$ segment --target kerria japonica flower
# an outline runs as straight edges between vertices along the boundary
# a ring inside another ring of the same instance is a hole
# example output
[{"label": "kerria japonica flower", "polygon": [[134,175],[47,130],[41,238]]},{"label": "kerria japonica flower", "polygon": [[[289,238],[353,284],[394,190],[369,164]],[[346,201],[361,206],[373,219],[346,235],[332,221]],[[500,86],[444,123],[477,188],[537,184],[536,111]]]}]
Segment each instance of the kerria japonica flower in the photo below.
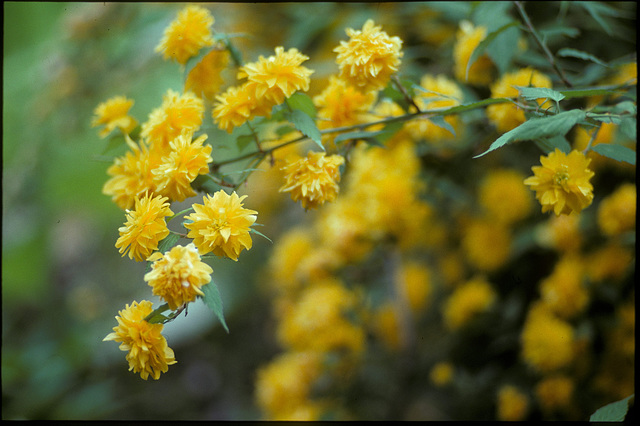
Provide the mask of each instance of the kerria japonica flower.
[{"label": "kerria japonica flower", "polygon": [[212,195],[206,194],[203,198],[203,204],[193,204],[194,213],[187,216],[184,226],[189,230],[187,237],[192,238],[200,253],[205,254],[211,252],[217,256],[226,257],[237,261],[240,252],[244,249],[249,250],[252,246],[252,239],[250,233],[250,228],[256,220],[257,211],[244,208],[242,201],[248,196],[244,195],[240,197],[234,191],[230,196],[223,189]]},{"label": "kerria japonica flower", "polygon": [[139,374],[146,381],[150,375],[155,380],[159,380],[160,374],[168,372],[168,366],[176,363],[173,350],[169,348],[166,340],[162,334],[163,324],[152,324],[144,320],[153,310],[151,301],[143,300],[139,303],[134,300],[131,305],[127,304],[125,308],[119,312],[119,316],[115,317],[118,323],[113,332],[107,335],[103,340],[121,342],[119,349],[128,352],[126,358],[129,363],[129,370]]},{"label": "kerria japonica flower", "polygon": [[104,125],[104,128],[100,131],[99,136],[103,138],[107,137],[114,129],[119,128],[123,134],[129,134],[138,124],[135,119],[128,115],[130,110],[134,103],[134,101],[123,96],[115,96],[100,104],[94,109],[94,117],[92,123],[92,127]]},{"label": "kerria japonica flower", "polygon": [[211,282],[212,267],[201,261],[201,257],[193,242],[185,246],[175,245],[171,250],[164,254],[156,252],[147,259],[152,262],[151,271],[144,275],[144,279],[152,288],[153,294],[159,296],[169,305],[169,309],[175,310],[187,303],[192,302],[199,296],[205,296],[200,287]]},{"label": "kerria japonica flower", "polygon": [[208,10],[200,6],[190,5],[179,12],[177,17],[165,30],[164,35],[159,44],[155,49],[156,52],[162,53],[165,60],[171,59],[183,65],[192,57],[197,55],[201,48],[213,45],[214,41],[212,35],[211,28],[215,20]]},{"label": "kerria japonica flower", "polygon": [[529,186],[532,190],[536,191],[536,197],[541,203],[543,213],[553,211],[556,215],[578,213],[593,202],[593,186],[589,181],[595,174],[588,168],[590,161],[582,152],[573,150],[568,155],[556,148],[554,152],[549,153],[549,155],[540,157],[541,166],[532,166],[534,175],[524,180],[524,184]]},{"label": "kerria japonica flower", "polygon": [[333,50],[338,53],[336,61],[340,69],[340,78],[362,91],[379,90],[385,87],[394,73],[398,71],[403,53],[401,51],[402,41],[398,36],[391,37],[378,26],[375,26],[374,21],[370,19],[365,22],[362,30],[346,29],[346,34],[351,38],[347,41],[341,41],[339,46]]}]

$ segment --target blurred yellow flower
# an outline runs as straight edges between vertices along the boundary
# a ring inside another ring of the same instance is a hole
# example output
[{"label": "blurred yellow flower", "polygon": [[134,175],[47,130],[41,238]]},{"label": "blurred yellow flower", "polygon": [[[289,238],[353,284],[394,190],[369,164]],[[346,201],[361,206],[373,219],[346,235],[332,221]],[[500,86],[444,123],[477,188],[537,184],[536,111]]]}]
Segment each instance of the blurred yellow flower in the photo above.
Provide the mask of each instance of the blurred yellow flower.
[{"label": "blurred yellow flower", "polygon": [[569,323],[556,317],[547,306],[539,302],[531,306],[521,333],[522,357],[527,364],[539,372],[546,373],[556,371],[569,365],[574,359],[574,330]]},{"label": "blurred yellow flower", "polygon": [[469,322],[475,315],[486,311],[491,308],[497,297],[495,292],[490,283],[483,278],[477,277],[459,285],[449,297],[444,306],[443,313],[443,317],[446,327],[450,330],[458,330]]},{"label": "blurred yellow flower", "polygon": [[158,45],[155,49],[156,52],[162,53],[165,60],[171,59],[184,66],[191,57],[196,56],[201,48],[213,45],[213,39],[211,29],[214,23],[214,18],[208,10],[202,7],[194,5],[189,5],[180,11],[177,17],[165,30],[163,37]]},{"label": "blurred yellow flower", "polygon": [[[491,98],[502,98],[517,97],[520,91],[514,86],[527,87],[535,87],[552,88],[551,80],[545,75],[531,68],[525,68],[514,72],[505,74],[496,82],[491,87]],[[499,132],[503,133],[511,130],[525,122],[525,118],[524,111],[511,103],[490,104],[486,110],[487,117],[496,127]],[[545,99],[537,99],[540,105]],[[542,104],[543,108],[549,104]]]},{"label": "blurred yellow flower", "polygon": [[149,144],[164,154],[166,154],[170,149],[169,143],[181,134],[183,130],[191,131],[195,131],[201,126],[204,112],[204,101],[191,92],[180,95],[179,93],[169,89],[163,97],[163,102],[160,107],[156,108],[150,113],[147,121],[142,126],[141,136],[148,140]]},{"label": "blurred yellow flower", "polygon": [[430,380],[434,385],[438,387],[442,387],[447,385],[452,382],[454,374],[454,366],[449,362],[439,362],[434,365],[430,371],[429,376]]},{"label": "blurred yellow flower", "polygon": [[636,185],[631,183],[627,183],[621,185],[611,194],[601,201],[598,207],[597,218],[599,227],[603,234],[607,236],[616,236],[628,231],[634,231],[636,226],[636,212],[637,192]]},{"label": "blurred yellow flower", "polygon": [[540,157],[541,166],[532,166],[533,175],[524,180],[524,184],[530,186],[532,190],[536,191],[536,198],[540,201],[543,213],[553,210],[556,215],[578,213],[593,202],[593,186],[589,181],[594,174],[588,167],[590,162],[581,151],[572,150],[568,155],[556,148],[554,152],[549,153],[549,155]]},{"label": "blurred yellow flower", "polygon": [[529,410],[529,397],[516,387],[511,385],[504,385],[498,390],[497,401],[497,418],[501,421],[520,421],[525,420]]},{"label": "blurred yellow flower", "polygon": [[291,48],[285,52],[282,46],[275,47],[275,56],[271,56],[267,58],[260,56],[258,61],[246,64],[238,71],[238,79],[246,78],[251,82],[256,83],[255,94],[257,98],[265,97],[272,101],[274,105],[282,103],[297,91],[307,91],[309,88],[310,76],[314,71],[300,65],[310,58],[301,53],[295,48]]},{"label": "blurred yellow flower", "polygon": [[294,202],[301,201],[303,209],[315,209],[326,202],[333,202],[338,195],[339,189],[340,173],[339,168],[344,162],[344,157],[337,155],[326,156],[325,152],[314,152],[310,151],[304,159],[296,155],[291,158],[287,159],[286,165],[281,168],[285,175],[285,182],[278,192],[290,192]]},{"label": "blurred yellow flower", "polygon": [[256,95],[257,83],[248,81],[240,86],[231,86],[222,94],[216,96],[217,103],[212,110],[212,118],[219,128],[231,133],[234,128],[238,127],[257,116],[268,116],[274,104],[265,97],[259,97]]},{"label": "blurred yellow flower", "polygon": [[504,225],[494,220],[486,219],[474,219],[465,226],[462,238],[462,248],[468,262],[472,267],[484,272],[492,272],[500,268],[508,261],[511,250],[511,242],[512,238],[509,229]]},{"label": "blurred yellow flower", "polygon": [[277,291],[285,293],[290,293],[298,289],[301,285],[301,281],[300,272],[298,267],[304,258],[312,252],[316,245],[313,235],[307,228],[297,227],[290,229],[280,236],[280,238],[274,246],[268,262],[268,268],[270,275],[270,283]]},{"label": "blurred yellow flower", "polygon": [[196,65],[190,71],[185,82],[185,92],[192,92],[198,96],[209,100],[213,100],[221,87],[225,83],[221,73],[229,65],[230,55],[227,49],[222,48],[218,48],[212,50]]},{"label": "blurred yellow flower", "polygon": [[142,139],[139,144],[135,143],[125,134],[125,140],[130,149],[121,157],[117,157],[112,165],[107,170],[107,174],[112,177],[103,185],[102,192],[106,195],[111,196],[112,201],[122,209],[129,209],[133,207],[135,203],[135,198],[141,196],[146,192],[151,193],[155,193],[156,187],[152,170],[159,164],[160,156],[156,150],[150,150]]},{"label": "blurred yellow flower", "polygon": [[550,216],[546,223],[538,231],[536,236],[541,245],[551,247],[559,251],[570,252],[578,250],[582,244],[582,232],[580,228],[580,214],[575,214],[571,215]]},{"label": "blurred yellow flower", "polygon": [[550,309],[555,314],[559,317],[568,319],[574,317],[584,311],[589,301],[590,296],[584,283],[585,273],[585,266],[580,258],[575,255],[566,255],[561,258],[555,266],[551,274],[540,282],[540,289],[541,299]]},{"label": "blurred yellow flower", "polygon": [[237,261],[240,252],[244,249],[248,250],[253,246],[249,228],[255,223],[257,211],[244,208],[242,202],[247,196],[238,197],[235,191],[229,196],[223,189],[212,195],[206,194],[203,198],[203,204],[192,204],[195,212],[185,217],[186,221],[184,225],[189,231],[187,236],[192,239],[201,254],[212,252],[217,256],[226,257]]},{"label": "blurred yellow flower", "polygon": [[380,340],[390,349],[397,350],[401,348],[404,342],[402,332],[396,312],[396,308],[394,304],[390,302],[386,302],[375,310],[371,319],[373,331]]},{"label": "blurred yellow flower", "polygon": [[156,184],[156,193],[167,197],[173,201],[182,201],[189,197],[197,195],[191,185],[198,175],[209,173],[208,163],[212,161],[211,154],[212,146],[203,144],[208,135],[202,135],[193,141],[193,131],[189,130],[184,132],[169,143],[170,147],[169,154],[163,157],[159,165],[152,171]]},{"label": "blurred yellow flower", "polygon": [[322,354],[315,352],[309,351],[307,352],[285,352],[279,355],[269,363],[258,370],[255,385],[255,393],[256,403],[269,419],[278,420],[317,420],[320,413],[311,413],[307,411],[307,416],[302,416],[297,408],[307,406],[310,402],[311,387],[322,372]]},{"label": "blurred yellow flower", "polygon": [[126,358],[129,363],[129,370],[139,374],[146,381],[150,375],[157,381],[162,373],[168,372],[168,366],[176,363],[173,350],[168,347],[166,339],[161,335],[163,324],[151,324],[143,319],[153,311],[152,305],[150,301],[143,300],[139,304],[134,300],[131,305],[127,304],[124,310],[119,311],[119,316],[115,317],[118,323],[113,332],[107,335],[103,340],[121,342],[119,348],[123,351],[128,351]]},{"label": "blurred yellow flower", "polygon": [[338,53],[337,60],[340,70],[340,77],[358,89],[365,91],[383,89],[389,81],[392,74],[398,71],[403,54],[401,51],[402,41],[398,36],[391,37],[378,26],[374,24],[373,20],[368,19],[361,30],[346,29],[346,33],[351,38],[347,41],[341,41],[339,46],[335,48],[334,52]]},{"label": "blurred yellow flower", "polygon": [[467,75],[467,69],[469,61],[473,52],[477,47],[486,37],[487,33],[487,29],[482,26],[475,27],[470,21],[464,20],[460,22],[457,33],[453,52],[454,62],[454,74],[457,80],[475,85],[487,86],[491,83],[494,74],[496,70],[495,66],[487,54],[483,53],[471,66]]},{"label": "blurred yellow flower", "polygon": [[410,309],[413,314],[418,314],[429,306],[432,289],[432,283],[431,272],[428,266],[422,263],[411,261],[403,264],[397,271],[395,277],[396,284],[400,293],[404,295]]},{"label": "blurred yellow flower", "polygon": [[110,134],[116,128],[120,129],[122,133],[128,135],[138,124],[135,119],[128,115],[130,109],[133,105],[134,101],[123,96],[115,96],[100,104],[94,109],[94,117],[92,123],[92,127],[103,125],[105,126],[99,133],[100,138],[104,138]]},{"label": "blurred yellow flower", "polygon": [[152,289],[153,294],[160,297],[169,305],[169,309],[175,310],[187,303],[195,301],[197,295],[204,296],[201,287],[211,281],[212,268],[203,262],[194,244],[190,243],[186,246],[177,245],[164,254],[155,251],[147,260],[154,262],[151,266],[151,271],[144,275],[144,279]]},{"label": "blurred yellow flower", "polygon": [[483,207],[490,217],[505,225],[510,225],[526,217],[531,211],[533,206],[531,194],[523,183],[525,176],[513,169],[500,169],[489,171],[485,177],[481,181],[478,193],[479,204]]},{"label": "blurred yellow flower", "polygon": [[535,394],[539,404],[543,411],[548,414],[566,409],[570,406],[575,386],[574,380],[566,375],[554,375],[543,378],[535,387]]},{"label": "blurred yellow flower", "polygon": [[635,259],[635,252],[630,249],[623,246],[616,242],[611,242],[599,248],[588,255],[587,263],[587,273],[590,279],[595,282],[600,282],[606,280],[621,280],[630,271],[634,271]]},{"label": "blurred yellow flower", "polygon": [[135,206],[133,211],[127,210],[126,215],[127,220],[124,225],[118,229],[120,236],[116,242],[115,246],[123,256],[126,254],[131,258],[137,261],[144,261],[154,251],[158,249],[158,243],[167,236],[170,232],[166,224],[165,217],[173,215],[167,198],[160,196],[151,197],[153,195],[147,193],[143,198],[135,197]]}]

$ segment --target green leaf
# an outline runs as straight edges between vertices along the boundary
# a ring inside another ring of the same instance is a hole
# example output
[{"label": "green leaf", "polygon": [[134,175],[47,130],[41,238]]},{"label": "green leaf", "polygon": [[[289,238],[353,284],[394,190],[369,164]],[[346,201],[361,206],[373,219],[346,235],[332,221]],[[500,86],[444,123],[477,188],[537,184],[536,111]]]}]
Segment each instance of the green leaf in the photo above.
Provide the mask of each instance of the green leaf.
[{"label": "green leaf", "polygon": [[365,140],[371,138],[375,138],[384,132],[383,130],[379,131],[354,131],[342,133],[338,135],[334,138],[334,143],[338,144],[339,143],[346,140],[357,140],[361,139]]},{"label": "green leaf", "polygon": [[300,92],[296,92],[290,97],[285,101],[291,109],[296,110],[300,110],[313,119],[316,117],[317,111],[312,99],[306,94]]},{"label": "green leaf", "polygon": [[205,295],[201,297],[205,303],[214,313],[218,318],[226,331],[229,333],[229,330],[224,318],[222,300],[217,286],[212,280],[211,282],[201,287],[201,289]]},{"label": "green leaf", "polygon": [[550,138],[559,135],[564,135],[577,123],[585,119],[586,115],[584,111],[577,109],[572,110],[560,113],[554,116],[530,119],[514,129],[505,133],[492,143],[488,150],[483,153],[476,156],[474,158],[480,157],[509,143],[521,140],[534,140],[544,138]]},{"label": "green leaf", "polygon": [[616,90],[620,86],[593,86],[593,87],[578,89],[571,89],[559,91],[565,96],[566,99],[580,97],[601,96],[605,95],[624,94],[624,91]]},{"label": "green leaf", "polygon": [[563,135],[557,135],[550,138],[543,138],[535,140],[536,145],[546,154],[553,152],[557,148],[566,154],[571,153],[571,145]]},{"label": "green leaf", "polygon": [[567,57],[572,57],[581,59],[593,62],[600,65],[604,67],[611,67],[607,63],[588,53],[576,49],[568,48],[561,48],[557,53],[558,56]]},{"label": "green leaf", "polygon": [[432,117],[428,117],[428,120],[432,122],[435,125],[448,131],[454,136],[456,136],[455,130],[454,129],[449,122],[446,121],[443,116],[434,116]]},{"label": "green leaf", "polygon": [[630,402],[634,397],[634,393],[628,397],[616,402],[611,403],[600,408],[593,413],[590,417],[590,422],[623,422],[628,412]]},{"label": "green leaf", "polygon": [[632,117],[625,117],[621,122],[619,129],[624,136],[630,140],[637,140],[637,119]]},{"label": "green leaf", "polygon": [[589,1],[581,1],[576,3],[585,9],[592,17],[604,30],[610,36],[614,34],[608,23],[602,15],[606,15],[614,17],[621,17],[620,12],[613,8],[601,2]]},{"label": "green leaf", "polygon": [[526,87],[516,86],[522,97],[527,100],[533,100],[541,98],[547,98],[552,100],[558,102],[565,98],[565,95],[552,89],[540,87]]},{"label": "green leaf", "polygon": [[236,140],[236,144],[237,144],[239,150],[242,151],[251,143],[253,143],[255,140],[254,136],[250,134],[248,135],[244,134],[246,135],[239,135]]},{"label": "green leaf", "polygon": [[507,103],[512,101],[507,98],[488,98],[483,100],[466,104],[456,106],[437,111],[429,111],[432,112],[437,113],[437,115],[448,115],[477,109],[481,107],[499,103]]},{"label": "green leaf", "polygon": [[321,134],[314,121],[309,115],[300,110],[295,110],[284,114],[285,119],[293,124],[299,131],[312,140],[324,151],[325,150],[321,140]]},{"label": "green leaf", "polygon": [[273,243],[273,241],[265,235],[262,233],[253,228],[249,228],[249,232],[252,233],[254,233],[260,236],[261,236],[266,239],[272,243]]},{"label": "green leaf", "polygon": [[164,253],[170,249],[175,246],[180,238],[180,236],[172,232],[170,232],[164,239],[159,242],[158,247],[158,251],[162,253]]},{"label": "green leaf", "polygon": [[125,139],[124,134],[120,133],[110,137],[107,145],[101,155],[104,155],[113,150],[121,146],[125,143]]},{"label": "green leaf", "polygon": [[628,163],[632,165],[636,165],[636,152],[629,148],[621,145],[609,144],[599,144],[592,147],[591,149],[599,154],[607,157],[617,161],[624,162]]},{"label": "green leaf", "polygon": [[[513,21],[488,34],[485,39],[480,42],[476,47],[472,53],[467,64],[465,75],[465,80],[467,80],[469,71],[474,62],[479,58],[494,40],[494,39],[504,31],[519,24],[517,23],[519,22]],[[502,71],[502,66],[498,68]]]},{"label": "green leaf", "polygon": [[192,57],[187,61],[185,65],[184,77],[185,81],[189,74],[202,60],[205,56],[215,49],[215,47],[211,48],[206,48],[200,49],[197,55]]}]

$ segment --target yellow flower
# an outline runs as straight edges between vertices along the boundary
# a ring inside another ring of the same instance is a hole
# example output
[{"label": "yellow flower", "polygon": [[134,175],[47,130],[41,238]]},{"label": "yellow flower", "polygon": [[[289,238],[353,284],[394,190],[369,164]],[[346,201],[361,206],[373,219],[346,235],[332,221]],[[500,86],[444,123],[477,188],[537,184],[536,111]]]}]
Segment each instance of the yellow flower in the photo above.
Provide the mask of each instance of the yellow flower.
[{"label": "yellow flower", "polygon": [[396,312],[396,308],[393,303],[387,302],[378,308],[374,313],[372,326],[377,336],[385,345],[394,350],[401,349],[405,342]]},{"label": "yellow flower", "polygon": [[101,125],[106,126],[100,131],[99,135],[102,139],[109,135],[115,128],[119,128],[124,134],[129,134],[137,125],[137,121],[128,114],[130,109],[133,105],[134,101],[123,96],[116,96],[98,105],[94,111],[94,116],[92,123],[92,128]]},{"label": "yellow flower", "polygon": [[261,56],[257,62],[246,64],[238,71],[238,79],[246,78],[250,81],[256,83],[256,97],[260,98],[265,97],[269,99],[275,104],[280,104],[297,91],[307,91],[309,88],[310,76],[313,72],[300,64],[309,59],[308,56],[302,54],[296,48],[292,48],[285,52],[283,46],[275,47],[275,56],[271,56],[267,58]]},{"label": "yellow flower", "polygon": [[281,236],[275,245],[268,264],[271,277],[270,282],[277,289],[285,293],[289,293],[299,288],[301,284],[299,269],[298,265],[302,262],[303,259],[311,253],[315,245],[314,239],[311,233],[305,228],[292,228]]},{"label": "yellow flower", "polygon": [[533,205],[531,196],[525,185],[523,185],[524,176],[516,170],[502,169],[490,171],[484,178],[480,184],[478,197],[481,206],[488,212],[491,217],[504,224],[509,225],[526,217],[531,211]]},{"label": "yellow flower", "polygon": [[142,198],[135,197],[135,207],[133,211],[126,210],[126,216],[127,220],[123,227],[118,228],[120,236],[116,242],[115,246],[123,256],[128,253],[129,258],[135,258],[136,261],[144,261],[153,251],[157,250],[159,241],[165,238],[170,232],[166,225],[165,216],[169,216],[173,215],[166,197],[159,196],[153,197],[148,193]]},{"label": "yellow flower", "polygon": [[290,192],[294,202],[301,201],[303,208],[308,209],[314,209],[328,201],[334,201],[338,194],[340,177],[339,166],[344,163],[344,157],[337,155],[326,156],[324,152],[310,152],[303,158],[296,156],[287,160],[287,164],[281,168],[285,173],[285,182],[278,192]]},{"label": "yellow flower", "polygon": [[604,235],[609,236],[614,236],[619,235],[625,232],[635,230],[636,222],[636,207],[637,195],[636,184],[628,183],[620,186],[610,195],[602,201],[598,207],[597,218],[599,227]]},{"label": "yellow flower", "polygon": [[569,365],[574,359],[574,331],[570,324],[554,316],[548,307],[541,303],[537,303],[530,309],[521,333],[522,357],[525,362],[536,370],[543,373],[553,372]]},{"label": "yellow flower", "polygon": [[398,269],[395,279],[400,292],[404,295],[411,311],[416,315],[428,307],[432,290],[432,285],[431,272],[427,266],[418,262],[407,262]]},{"label": "yellow flower", "polygon": [[293,420],[289,418],[281,418],[294,410],[297,407],[303,406],[310,402],[311,387],[322,372],[322,362],[323,358],[319,352],[286,352],[281,354],[269,363],[258,370],[255,386],[255,394],[257,406],[270,418],[278,417],[282,420]]},{"label": "yellow flower", "polygon": [[469,61],[473,52],[482,41],[486,38],[487,32],[486,27],[480,26],[476,27],[469,21],[463,19],[460,24],[456,37],[453,54],[454,60],[454,74],[457,80],[469,83],[475,85],[486,86],[490,84],[493,78],[495,71],[495,66],[489,56],[485,53],[478,57],[475,62],[470,66],[467,75],[467,69]]},{"label": "yellow flower", "polygon": [[540,286],[541,299],[550,309],[553,313],[562,318],[572,318],[584,311],[589,301],[589,294],[583,283],[585,275],[585,269],[581,260],[576,256],[566,256],[561,258],[550,275],[541,281]]},{"label": "yellow flower", "polygon": [[156,189],[152,171],[160,161],[160,156],[156,150],[149,150],[142,139],[139,144],[134,143],[126,134],[125,140],[130,149],[123,157],[117,157],[112,165],[107,169],[107,174],[112,177],[104,184],[102,191],[105,195],[111,196],[112,201],[118,205],[121,209],[129,209],[134,206],[136,197],[142,196],[145,192],[154,193]]},{"label": "yellow flower", "polygon": [[358,89],[365,91],[383,89],[389,81],[392,74],[398,70],[403,54],[400,50],[403,42],[398,36],[391,37],[378,26],[374,24],[373,20],[368,19],[361,30],[346,29],[346,34],[350,37],[349,41],[341,41],[339,46],[332,50],[337,53],[337,63],[340,69],[340,77]]},{"label": "yellow flower", "polygon": [[[536,87],[551,88],[551,80],[545,75],[531,68],[525,68],[514,72],[503,75],[500,79],[491,86],[491,98],[517,97],[520,91],[514,86],[527,87]],[[503,133],[511,130],[517,127],[525,121],[524,111],[511,103],[502,103],[488,106],[486,112],[488,118],[496,127],[499,132]],[[538,104],[542,103],[545,99],[538,99]],[[546,104],[541,105],[544,108]]]},{"label": "yellow flower", "polygon": [[571,215],[551,216],[538,232],[536,236],[542,246],[549,246],[560,251],[572,252],[578,250],[582,244],[582,232],[580,228],[580,214]]},{"label": "yellow flower", "polygon": [[[460,105],[463,99],[463,93],[456,83],[445,76],[441,74],[436,76],[430,75],[424,75],[421,79],[420,86],[427,91],[416,90],[417,94],[414,100],[423,112],[436,110]],[[445,128],[439,126],[427,119],[416,119],[409,121],[406,125],[407,131],[416,139],[423,139],[429,142],[454,141],[461,140],[462,123],[460,119],[457,115],[450,115],[443,118],[454,130],[455,134]]]},{"label": "yellow flower", "polygon": [[252,240],[250,234],[250,227],[256,220],[256,211],[243,208],[243,201],[247,196],[238,197],[235,191],[229,196],[223,189],[212,195],[206,194],[203,198],[203,204],[192,204],[195,212],[185,217],[188,221],[184,225],[189,231],[187,236],[193,239],[201,254],[212,252],[218,256],[225,256],[237,261],[240,252],[244,249],[249,250],[252,246]]},{"label": "yellow flower", "polygon": [[541,166],[532,166],[534,175],[524,180],[525,185],[529,185],[536,193],[536,197],[541,203],[543,213],[553,210],[556,215],[578,213],[592,203],[593,197],[593,187],[589,181],[595,173],[588,168],[590,161],[582,152],[573,150],[568,155],[557,149],[547,156],[540,156]]},{"label": "yellow flower", "polygon": [[438,387],[442,387],[448,385],[453,380],[454,372],[454,366],[449,362],[439,362],[434,365],[430,372],[429,376],[432,383]]},{"label": "yellow flower", "polygon": [[536,397],[542,409],[546,413],[551,413],[559,410],[568,408],[570,406],[575,386],[574,380],[566,375],[555,375],[546,377],[535,386],[535,391]]},{"label": "yellow flower", "polygon": [[197,194],[190,185],[198,175],[209,173],[208,163],[212,161],[211,155],[212,147],[208,145],[203,145],[208,135],[203,135],[192,141],[193,131],[185,131],[170,143],[171,151],[167,156],[163,157],[159,165],[152,171],[156,184],[156,192],[174,201],[182,201]]},{"label": "yellow flower", "polygon": [[169,309],[175,310],[187,303],[195,301],[197,295],[204,296],[201,287],[211,281],[212,268],[202,261],[199,253],[194,244],[190,243],[186,246],[175,245],[171,250],[164,254],[157,252],[149,256],[148,260],[153,262],[150,272],[145,274],[144,279],[153,288],[153,294],[159,296],[169,305]]},{"label": "yellow flower", "polygon": [[162,153],[166,153],[170,150],[169,143],[181,134],[183,130],[191,131],[195,131],[201,126],[204,112],[204,101],[189,91],[182,95],[170,89],[163,97],[163,101],[162,105],[151,112],[147,121],[142,126],[141,136],[145,138],[157,149]]},{"label": "yellow flower", "polygon": [[217,103],[212,111],[212,118],[219,128],[231,133],[234,128],[238,127],[257,116],[268,116],[274,104],[265,97],[258,97],[256,94],[257,84],[249,81],[240,86],[232,86],[228,88],[226,92],[221,95],[216,96]]},{"label": "yellow flower", "polygon": [[454,292],[445,303],[443,314],[446,327],[450,330],[455,330],[459,329],[469,322],[475,315],[488,310],[493,304],[497,297],[490,283],[483,278],[478,277],[470,280],[457,287]]},{"label": "yellow flower", "polygon": [[499,222],[486,219],[478,219],[472,221],[465,227],[462,239],[462,247],[469,263],[480,271],[491,272],[495,271],[501,267],[508,261],[511,250],[511,235],[507,227]]},{"label": "yellow flower", "polygon": [[115,317],[118,323],[113,332],[107,335],[103,340],[121,342],[119,348],[123,351],[128,351],[126,358],[129,363],[129,371],[139,372],[142,379],[147,380],[150,374],[155,380],[159,380],[160,374],[168,372],[168,366],[176,363],[173,350],[168,347],[166,339],[161,335],[163,324],[151,324],[143,319],[153,311],[152,302],[144,300],[139,303],[132,301],[131,306],[127,304],[124,310],[119,311],[119,316]]},{"label": "yellow flower", "polygon": [[497,418],[501,421],[520,421],[525,419],[528,413],[529,407],[529,399],[524,393],[514,386],[510,385],[504,385],[498,390],[497,411]]},{"label": "yellow flower", "polygon": [[165,60],[171,59],[183,65],[192,57],[197,55],[199,50],[204,47],[213,45],[213,41],[211,28],[215,20],[208,10],[200,6],[190,5],[179,12],[177,17],[165,30],[164,35],[159,44],[155,49],[156,52],[161,52]]},{"label": "yellow flower", "polygon": [[185,82],[185,92],[192,92],[198,96],[203,97],[209,100],[213,100],[221,87],[225,83],[221,73],[226,68],[229,63],[230,57],[229,51],[223,48],[218,48],[211,51],[190,71]]},{"label": "yellow flower", "polygon": [[587,272],[590,279],[595,282],[607,280],[621,280],[630,270],[633,271],[635,257],[633,252],[629,249],[615,242],[611,242],[593,252],[588,256],[587,267]]}]

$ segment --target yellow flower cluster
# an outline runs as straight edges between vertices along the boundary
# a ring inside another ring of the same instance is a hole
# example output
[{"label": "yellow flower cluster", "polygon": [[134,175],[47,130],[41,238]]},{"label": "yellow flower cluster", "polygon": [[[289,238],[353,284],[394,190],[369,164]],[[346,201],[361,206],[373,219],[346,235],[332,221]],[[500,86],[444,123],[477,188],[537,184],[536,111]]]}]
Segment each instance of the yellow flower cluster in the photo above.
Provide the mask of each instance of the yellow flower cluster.
[{"label": "yellow flower cluster", "polygon": [[213,101],[219,90],[225,82],[222,76],[222,71],[228,66],[230,59],[229,51],[221,47],[212,49],[200,62],[193,67],[187,76],[185,83],[185,92],[191,92],[202,98]]},{"label": "yellow flower cluster", "polygon": [[177,18],[167,27],[161,40],[155,51],[163,54],[164,58],[173,60],[184,66],[191,57],[196,56],[201,48],[213,45],[214,43],[211,30],[215,20],[208,10],[202,7],[194,5],[189,5],[179,12]]},{"label": "yellow flower cluster", "polygon": [[391,37],[378,26],[374,24],[373,20],[368,19],[361,30],[347,29],[346,32],[349,37],[349,41],[341,41],[339,46],[333,50],[338,53],[337,62],[340,68],[340,78],[362,91],[379,90],[385,87],[394,73],[398,70],[403,52],[401,52],[402,41],[398,36]]},{"label": "yellow flower cluster", "polygon": [[464,326],[472,320],[474,316],[490,309],[493,304],[496,300],[497,296],[490,283],[481,277],[477,277],[462,284],[450,295],[444,306],[443,316],[446,327],[451,330],[457,330]]},{"label": "yellow flower cluster", "polygon": [[[497,270],[507,262],[511,253],[512,238],[509,228],[497,221],[484,218],[472,219],[464,228],[462,240],[462,248],[468,262],[479,271],[488,272],[492,272]],[[490,251],[486,247],[491,247]]]},{"label": "yellow flower cluster", "polygon": [[151,324],[144,319],[153,311],[151,302],[144,300],[139,303],[134,300],[131,305],[127,304],[124,310],[119,311],[119,315],[115,317],[118,323],[113,332],[107,335],[103,340],[121,342],[119,349],[128,352],[126,358],[129,363],[129,370],[140,374],[142,379],[147,380],[150,375],[155,380],[159,380],[160,374],[168,372],[168,366],[176,363],[173,350],[169,348],[166,340],[162,334],[163,324]]},{"label": "yellow flower cluster", "polygon": [[589,301],[590,297],[589,293],[585,287],[584,279],[585,275],[585,268],[581,260],[576,256],[567,255],[558,262],[551,274],[540,283],[541,300],[545,303],[554,314],[561,318],[569,319],[574,317],[584,311]]},{"label": "yellow flower cluster", "polygon": [[491,218],[505,225],[510,225],[525,218],[531,213],[533,205],[530,193],[523,184],[525,176],[513,169],[491,170],[483,179],[480,183],[478,198],[480,204]]},{"label": "yellow flower cluster", "polygon": [[104,128],[100,131],[99,135],[102,139],[110,134],[116,128],[120,129],[123,134],[128,135],[138,124],[134,118],[128,115],[130,110],[134,103],[134,101],[123,96],[115,96],[100,104],[94,110],[94,117],[92,123],[92,127],[104,125]]},{"label": "yellow flower cluster", "polygon": [[535,395],[540,406],[545,413],[552,413],[568,409],[572,402],[572,397],[574,392],[575,384],[574,380],[567,376],[559,374],[546,377],[535,386]]},{"label": "yellow flower cluster", "polygon": [[521,421],[525,419],[528,413],[529,407],[529,397],[516,387],[511,385],[504,385],[499,389],[497,397],[497,419],[501,421]]},{"label": "yellow flower cluster", "polygon": [[485,53],[478,57],[469,68],[468,64],[473,52],[486,37],[487,33],[487,28],[480,26],[475,27],[470,21],[464,20],[460,22],[456,38],[453,52],[454,62],[454,74],[457,80],[476,85],[486,86],[490,84],[493,79],[493,75],[495,72],[495,66],[489,56]]},{"label": "yellow flower cluster", "polygon": [[626,232],[635,230],[636,222],[636,213],[637,191],[635,184],[628,183],[622,185],[606,198],[602,200],[598,207],[597,218],[599,227],[603,234],[607,236],[615,236]]},{"label": "yellow flower cluster", "polygon": [[595,173],[588,168],[590,160],[585,157],[583,153],[573,150],[568,155],[556,148],[554,152],[549,153],[549,155],[540,157],[541,166],[532,166],[533,175],[523,182],[536,192],[536,197],[541,203],[543,213],[553,211],[556,215],[578,213],[591,204],[593,200],[593,187],[589,181]]},{"label": "yellow flower cluster", "polygon": [[296,156],[287,160],[286,164],[281,169],[285,174],[285,182],[279,192],[290,192],[294,202],[300,201],[304,209],[315,209],[327,202],[335,201],[339,191],[340,172],[339,168],[344,162],[344,157],[337,155],[326,156],[324,152],[309,152],[305,158]]}]

